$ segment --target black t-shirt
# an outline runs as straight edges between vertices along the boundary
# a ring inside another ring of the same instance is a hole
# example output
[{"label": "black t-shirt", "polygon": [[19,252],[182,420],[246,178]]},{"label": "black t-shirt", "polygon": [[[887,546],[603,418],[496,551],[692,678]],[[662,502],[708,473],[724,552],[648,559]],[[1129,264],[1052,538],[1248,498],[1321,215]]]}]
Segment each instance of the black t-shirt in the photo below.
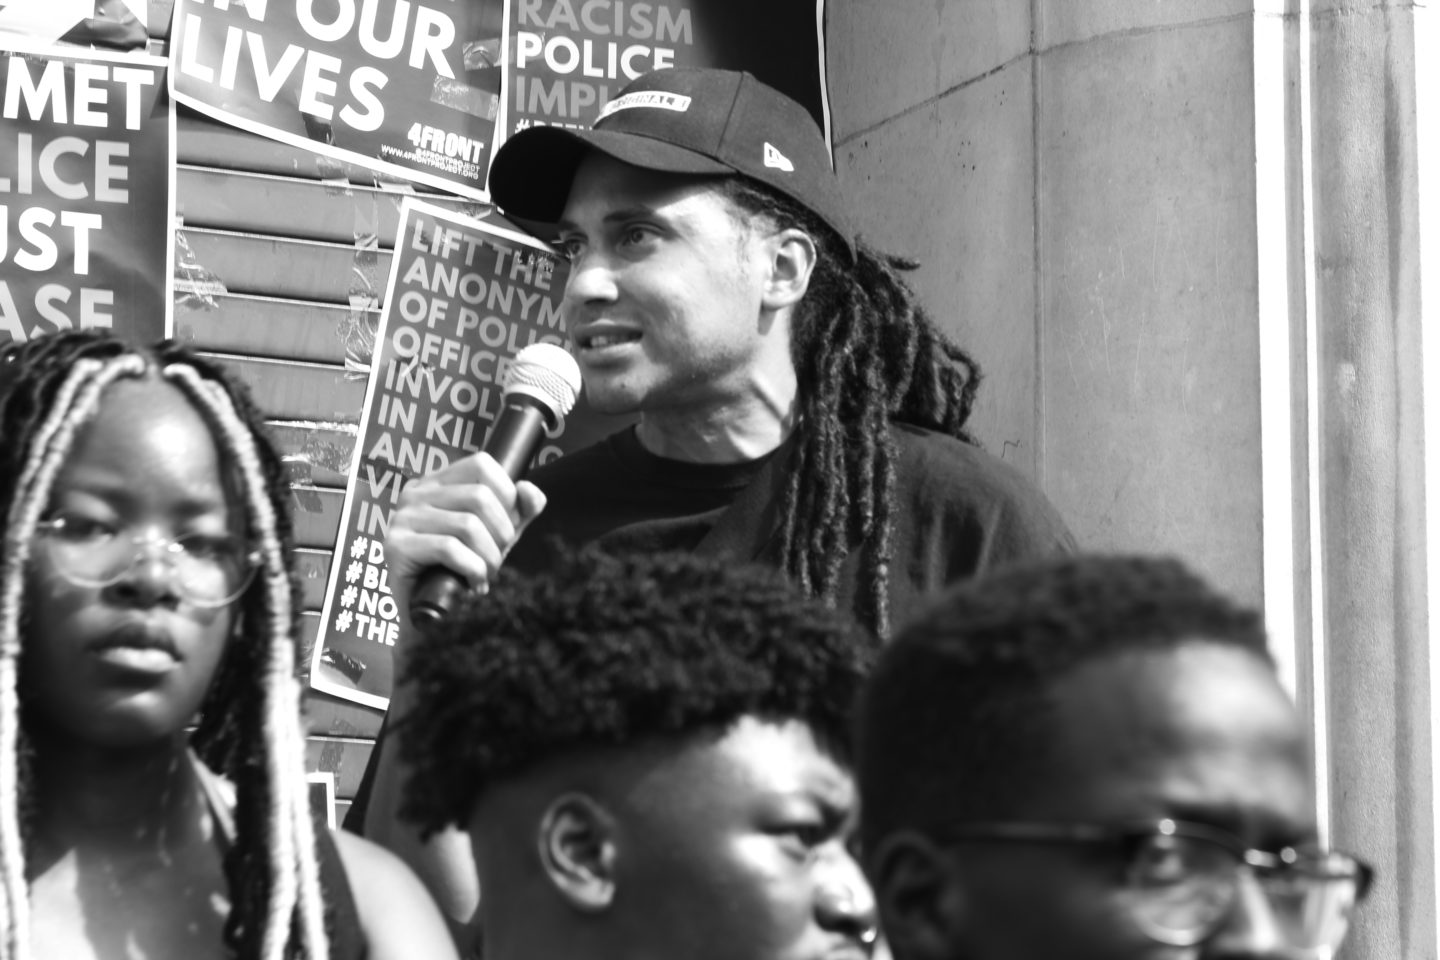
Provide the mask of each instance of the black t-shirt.
[{"label": "black t-shirt", "polygon": [[[788,442],[767,458],[736,464],[697,464],[661,458],[645,450],[632,427],[533,471],[530,477],[547,495],[547,505],[512,550],[506,565],[522,572],[541,571],[556,544],[575,546],[596,542],[612,550],[694,550],[713,531],[724,534],[724,552],[740,559],[780,566],[774,509],[790,448]],[[892,617],[897,624],[913,612],[925,596],[948,584],[1021,559],[1074,551],[1074,540],[1054,509],[1025,476],[976,447],[932,431],[897,423],[891,427],[898,454],[892,511],[894,526],[890,589]],[[854,610],[859,585],[859,553],[852,550],[841,577],[840,605]],[[753,481],[761,487],[741,497]],[[773,457],[775,470],[764,469]]]},{"label": "black t-shirt", "polygon": [[599,442],[532,471],[529,477],[547,496],[547,506],[512,549],[506,566],[529,573],[541,567],[554,538],[574,546],[599,541],[612,551],[693,551],[774,454],[751,461],[727,464],[700,464],[658,457],[644,448],[631,426]]}]

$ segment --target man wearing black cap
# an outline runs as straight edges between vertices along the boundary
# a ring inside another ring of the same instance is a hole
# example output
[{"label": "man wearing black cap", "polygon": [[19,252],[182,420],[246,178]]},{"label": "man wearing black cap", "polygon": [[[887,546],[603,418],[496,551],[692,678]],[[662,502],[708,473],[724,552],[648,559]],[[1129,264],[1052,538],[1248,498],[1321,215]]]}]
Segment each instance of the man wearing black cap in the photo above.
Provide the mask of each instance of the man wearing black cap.
[{"label": "man wearing black cap", "polygon": [[[835,604],[882,637],[928,592],[1015,559],[1071,550],[1074,542],[1052,507],[1020,474],[980,450],[966,429],[979,380],[978,365],[931,322],[897,272],[914,265],[878,254],[856,239],[825,139],[803,107],[745,73],[675,68],[638,77],[604,108],[590,131],[539,126],[517,134],[498,152],[489,175],[492,196],[507,215],[552,238],[571,263],[563,310],[591,404],[604,412],[638,414],[637,425],[512,482],[482,453],[407,485],[391,521],[385,552],[398,600],[421,567],[443,563],[481,589],[502,562],[522,572],[544,569],[552,541],[629,550],[688,550],[770,565],[810,595]],[[384,749],[365,830],[404,854],[409,837],[394,837],[394,763]],[[422,876],[434,877],[448,912],[460,917],[470,899],[448,862],[428,865],[415,859]]]},{"label": "man wearing black cap", "polygon": [[[692,549],[772,564],[808,593],[847,609],[882,637],[925,593],[1014,559],[1071,550],[1074,542],[1054,510],[1022,476],[980,450],[966,429],[980,376],[974,360],[934,325],[896,271],[913,265],[876,253],[857,241],[825,141],[806,109],[748,74],[712,69],[672,69],[638,77],[602,110],[591,131],[539,126],[517,134],[497,154],[489,177],[492,196],[506,214],[549,236],[572,263],[563,310],[591,404],[602,411],[640,416],[637,426],[537,470],[519,489],[474,458],[408,487],[392,523],[391,542],[454,530],[453,566],[479,585],[512,544],[507,563],[522,570],[539,568],[548,537],[635,549]],[[480,525],[465,517],[446,527],[444,512],[466,513],[483,497]]]}]

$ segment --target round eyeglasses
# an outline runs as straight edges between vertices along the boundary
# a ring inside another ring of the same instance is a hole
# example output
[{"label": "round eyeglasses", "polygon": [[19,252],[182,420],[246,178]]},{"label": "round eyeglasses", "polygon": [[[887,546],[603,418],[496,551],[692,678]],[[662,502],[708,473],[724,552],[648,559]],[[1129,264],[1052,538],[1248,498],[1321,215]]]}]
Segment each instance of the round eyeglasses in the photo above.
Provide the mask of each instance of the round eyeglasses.
[{"label": "round eyeglasses", "polygon": [[51,565],[61,577],[81,587],[104,588],[120,581],[146,556],[155,551],[165,558],[172,573],[175,590],[186,602],[199,607],[222,607],[234,601],[247,589],[260,563],[259,551],[249,550],[243,540],[226,534],[186,533],[172,539],[127,534],[106,523],[66,514],[38,523],[37,530]]},{"label": "round eyeglasses", "polygon": [[1290,847],[1274,851],[1252,850],[1231,833],[1205,825],[1168,819],[1152,822],[1116,825],[1020,822],[979,822],[960,824],[935,832],[938,840],[961,842],[996,842],[1114,844],[1121,849],[1125,865],[1125,901],[1137,926],[1156,942],[1179,947],[1196,946],[1220,932],[1240,899],[1240,879],[1246,871],[1254,876],[1285,939],[1296,949],[1338,948],[1346,933],[1353,908],[1367,895],[1374,871],[1360,859],[1340,851]]}]

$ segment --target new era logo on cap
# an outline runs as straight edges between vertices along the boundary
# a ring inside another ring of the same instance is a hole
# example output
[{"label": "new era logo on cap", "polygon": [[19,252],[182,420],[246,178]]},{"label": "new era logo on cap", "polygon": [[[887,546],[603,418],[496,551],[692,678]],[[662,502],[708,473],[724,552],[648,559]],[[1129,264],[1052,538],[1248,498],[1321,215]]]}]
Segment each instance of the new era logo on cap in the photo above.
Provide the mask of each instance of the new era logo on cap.
[{"label": "new era logo on cap", "polygon": [[787,172],[794,172],[794,164],[768,141],[763,144],[763,162],[766,167],[778,169]]}]

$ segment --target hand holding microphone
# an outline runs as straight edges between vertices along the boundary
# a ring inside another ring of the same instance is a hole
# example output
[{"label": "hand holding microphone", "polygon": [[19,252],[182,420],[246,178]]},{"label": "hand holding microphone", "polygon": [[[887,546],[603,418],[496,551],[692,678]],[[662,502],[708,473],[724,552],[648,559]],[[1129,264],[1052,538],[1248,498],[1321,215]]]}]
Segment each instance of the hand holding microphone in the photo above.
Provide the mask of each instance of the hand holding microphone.
[{"label": "hand holding microphone", "polygon": [[421,570],[409,599],[409,613],[415,625],[425,631],[444,620],[466,591],[473,572],[494,573],[521,526],[543,507],[543,498],[532,485],[513,483],[525,475],[549,426],[555,426],[572,410],[580,389],[580,372],[574,358],[560,346],[541,343],[523,348],[505,372],[501,407],[483,451],[493,460],[470,456],[407,486],[392,523],[386,549],[393,577],[403,578],[405,561],[429,553],[438,564]]}]

